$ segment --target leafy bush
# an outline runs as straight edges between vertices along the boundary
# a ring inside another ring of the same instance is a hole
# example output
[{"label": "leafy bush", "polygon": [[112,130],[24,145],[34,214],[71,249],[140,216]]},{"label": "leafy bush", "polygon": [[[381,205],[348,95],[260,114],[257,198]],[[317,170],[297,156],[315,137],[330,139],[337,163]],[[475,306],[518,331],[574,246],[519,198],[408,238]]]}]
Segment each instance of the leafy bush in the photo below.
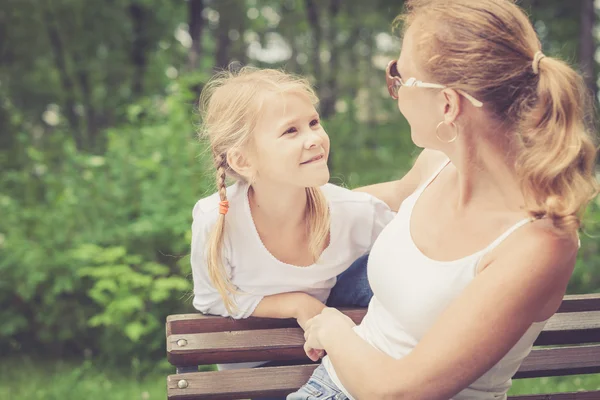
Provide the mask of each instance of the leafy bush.
[{"label": "leafy bush", "polygon": [[168,96],[147,99],[128,108],[129,124],[107,131],[108,149],[102,156],[77,153],[72,142],[56,131],[43,150],[30,143],[26,147],[26,168],[4,172],[0,182],[0,212],[3,217],[0,221],[0,301],[11,306],[0,311],[4,322],[0,328],[1,347],[51,350],[60,354],[88,349],[105,354],[120,353],[125,360],[134,353],[158,355],[164,341],[163,324],[168,313],[189,311],[189,302],[185,298],[191,288],[188,262],[191,210],[196,199],[211,190],[212,180],[202,171],[205,159],[195,138],[193,116],[194,97],[191,92],[175,85]]}]

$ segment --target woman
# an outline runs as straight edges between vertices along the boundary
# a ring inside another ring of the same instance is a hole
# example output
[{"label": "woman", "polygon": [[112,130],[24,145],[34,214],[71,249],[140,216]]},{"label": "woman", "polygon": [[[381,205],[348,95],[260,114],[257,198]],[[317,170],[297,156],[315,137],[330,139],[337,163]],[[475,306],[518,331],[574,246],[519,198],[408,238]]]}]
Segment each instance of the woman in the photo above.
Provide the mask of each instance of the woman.
[{"label": "woman", "polygon": [[509,0],[408,0],[403,16],[403,45],[399,59],[389,63],[386,73],[390,93],[410,124],[413,143],[425,149],[403,181],[402,190],[385,194],[388,203],[402,203],[396,217],[382,232],[371,250],[368,273],[374,296],[362,324],[358,326],[331,307],[307,322],[305,351],[314,360],[324,351],[328,354],[307,385],[287,399],[337,398],[381,399],[505,399],[514,374],[548,319],[559,307],[575,264],[581,213],[598,189],[593,173],[596,152],[586,125],[588,101],[583,79],[563,62],[544,55],[533,27],[522,10]]}]

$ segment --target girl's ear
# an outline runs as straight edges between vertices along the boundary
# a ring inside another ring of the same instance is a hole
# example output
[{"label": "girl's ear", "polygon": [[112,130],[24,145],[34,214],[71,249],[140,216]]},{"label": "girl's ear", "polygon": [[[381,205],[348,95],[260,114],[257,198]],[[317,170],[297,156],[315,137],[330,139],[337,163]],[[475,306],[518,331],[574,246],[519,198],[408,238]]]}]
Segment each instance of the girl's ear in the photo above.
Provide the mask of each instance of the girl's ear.
[{"label": "girl's ear", "polygon": [[236,173],[250,181],[255,174],[255,170],[253,165],[249,157],[243,152],[237,149],[232,149],[227,152],[227,163]]}]

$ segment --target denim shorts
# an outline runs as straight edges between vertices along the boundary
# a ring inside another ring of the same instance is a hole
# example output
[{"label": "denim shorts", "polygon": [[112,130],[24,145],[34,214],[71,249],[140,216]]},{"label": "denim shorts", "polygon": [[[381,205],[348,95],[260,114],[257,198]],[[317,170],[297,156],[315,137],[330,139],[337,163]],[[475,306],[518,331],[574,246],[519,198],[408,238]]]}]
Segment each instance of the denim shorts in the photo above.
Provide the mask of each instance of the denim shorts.
[{"label": "denim shorts", "polygon": [[297,391],[288,395],[286,399],[287,400],[348,400],[348,398],[335,384],[330,378],[328,373],[323,365],[319,365],[315,370],[307,383]]},{"label": "denim shorts", "polygon": [[327,302],[327,306],[334,307],[367,307],[373,295],[367,276],[367,270],[368,254],[365,254],[353,262],[350,267],[340,274],[337,278],[336,284],[331,291]]}]

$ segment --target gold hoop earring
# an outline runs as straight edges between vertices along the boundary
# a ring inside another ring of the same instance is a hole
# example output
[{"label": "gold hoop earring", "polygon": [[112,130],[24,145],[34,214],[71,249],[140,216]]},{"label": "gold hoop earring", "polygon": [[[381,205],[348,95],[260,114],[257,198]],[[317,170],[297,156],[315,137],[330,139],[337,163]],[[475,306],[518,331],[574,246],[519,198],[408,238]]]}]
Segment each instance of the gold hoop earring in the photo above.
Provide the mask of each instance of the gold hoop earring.
[{"label": "gold hoop earring", "polygon": [[451,124],[454,128],[456,134],[455,135],[452,139],[448,140],[442,140],[444,139],[440,138],[439,133],[438,131],[440,126],[446,122],[443,121],[439,123],[436,128],[436,136],[438,139],[439,140],[444,143],[451,143],[455,141],[458,137],[459,133],[458,128],[454,122],[450,122],[450,126]]}]

